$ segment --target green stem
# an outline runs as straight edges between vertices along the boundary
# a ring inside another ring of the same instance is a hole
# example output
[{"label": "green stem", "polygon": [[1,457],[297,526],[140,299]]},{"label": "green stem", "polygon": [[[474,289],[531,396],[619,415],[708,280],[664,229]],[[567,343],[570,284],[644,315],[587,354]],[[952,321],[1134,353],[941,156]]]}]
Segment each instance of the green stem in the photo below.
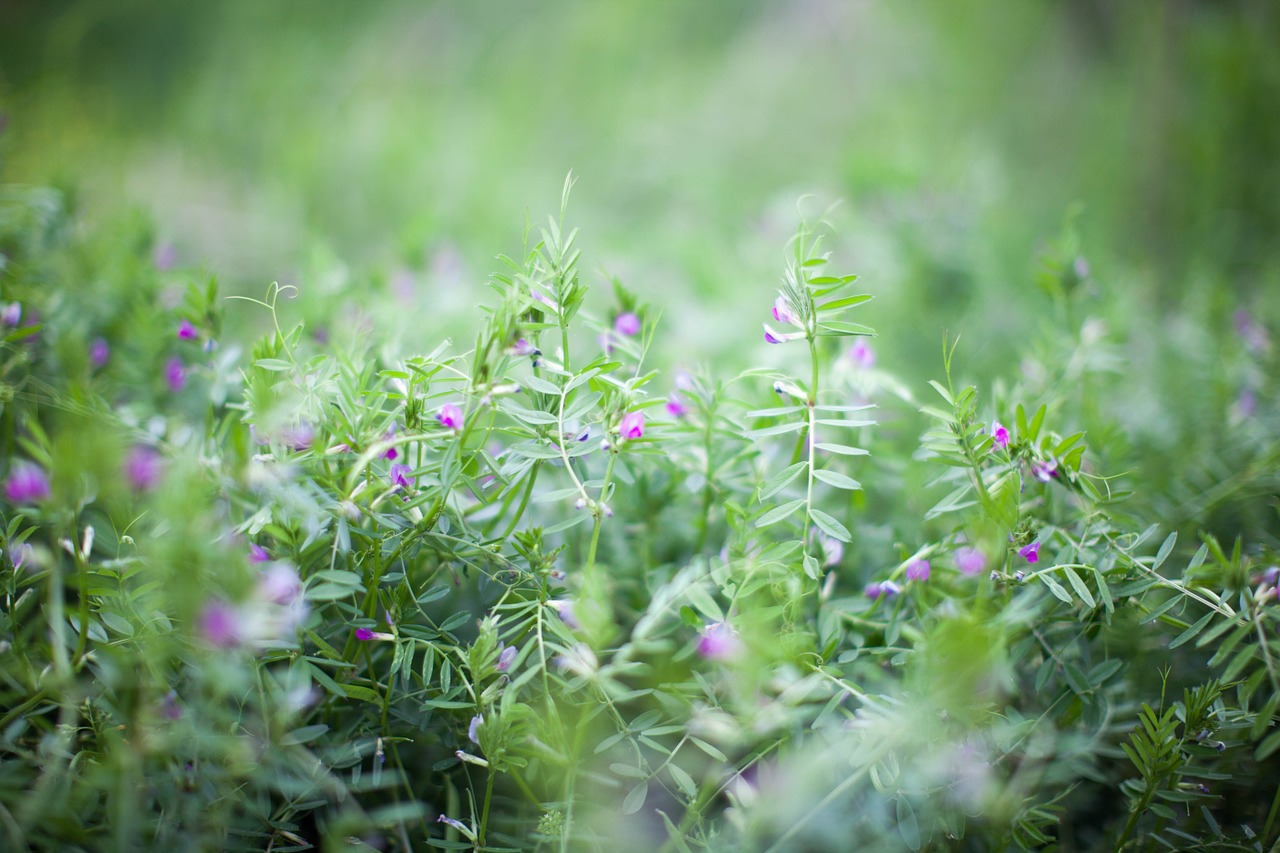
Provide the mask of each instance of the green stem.
[{"label": "green stem", "polygon": [[486,772],[487,777],[484,803],[478,835],[479,846],[483,847],[485,843],[488,822],[494,786],[495,772],[491,767]]},{"label": "green stem", "polygon": [[584,572],[589,573],[594,565],[604,514],[605,501],[608,495],[613,472],[618,453],[616,448],[610,451],[609,459],[602,484],[600,499],[594,511],[594,520],[592,536],[586,561]]}]

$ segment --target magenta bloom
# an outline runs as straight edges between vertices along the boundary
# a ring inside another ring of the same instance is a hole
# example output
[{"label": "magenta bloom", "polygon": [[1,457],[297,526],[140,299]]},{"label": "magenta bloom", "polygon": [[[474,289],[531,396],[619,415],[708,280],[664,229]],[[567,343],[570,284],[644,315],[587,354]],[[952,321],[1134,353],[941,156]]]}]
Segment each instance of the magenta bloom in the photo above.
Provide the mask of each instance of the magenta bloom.
[{"label": "magenta bloom", "polygon": [[108,361],[110,354],[110,348],[105,338],[97,337],[90,343],[89,354],[91,365],[96,369],[103,367]]},{"label": "magenta bloom", "polygon": [[439,423],[446,428],[454,430],[459,430],[463,424],[463,415],[458,405],[449,403],[442,406],[436,417]]},{"label": "magenta bloom", "polygon": [[956,550],[954,557],[957,568],[963,575],[972,576],[979,574],[986,569],[986,557],[976,549],[966,546]]},{"label": "magenta bloom", "polygon": [[33,463],[23,461],[15,464],[6,480],[5,489],[6,498],[12,503],[19,504],[35,503],[48,499],[51,494],[50,482],[44,470]]},{"label": "magenta bloom", "polygon": [[177,335],[179,339],[186,340],[192,340],[198,337],[197,331],[190,321],[183,319],[179,325]]},{"label": "magenta bloom", "polygon": [[22,314],[22,305],[16,301],[0,306],[0,323],[9,326],[17,326],[21,320]]},{"label": "magenta bloom", "polygon": [[877,600],[882,597],[889,598],[894,597],[900,593],[901,589],[897,584],[892,581],[885,581],[881,582],[874,582],[867,585],[864,591],[866,596],[873,601]]},{"label": "magenta bloom", "polygon": [[175,393],[182,390],[185,385],[186,379],[186,369],[181,359],[174,357],[167,361],[164,372],[165,380],[170,390]]},{"label": "magenta bloom", "polygon": [[145,446],[138,446],[133,448],[125,459],[123,469],[124,476],[130,487],[134,492],[148,491],[155,487],[159,481],[162,470],[161,456],[153,449]]},{"label": "magenta bloom", "polygon": [[161,243],[156,245],[153,252],[153,263],[156,268],[160,270],[167,270],[172,268],[177,263],[177,252],[172,243]]},{"label": "magenta bloom", "polygon": [[283,445],[295,451],[302,451],[310,448],[314,438],[314,429],[308,421],[301,421],[297,424],[283,429],[280,435],[280,439]]},{"label": "magenta bloom", "polygon": [[725,622],[717,622],[705,626],[701,631],[696,651],[699,656],[707,660],[718,661],[730,660],[738,656],[742,650],[742,643],[737,632]]},{"label": "magenta bloom", "polygon": [[1033,542],[1017,550],[1019,554],[1029,563],[1036,563],[1038,560],[1038,553],[1040,546],[1040,542]]},{"label": "magenta bloom", "polygon": [[779,295],[775,301],[772,311],[772,315],[778,322],[787,324],[798,327],[803,326],[801,320],[784,297]]},{"label": "magenta bloom", "polygon": [[876,355],[872,347],[863,339],[859,338],[846,352],[846,357],[856,366],[860,368],[867,369],[873,367],[876,361]]},{"label": "magenta bloom", "polygon": [[200,616],[198,626],[199,632],[206,642],[218,648],[230,648],[240,644],[242,632],[241,615],[235,607],[224,601],[214,601],[206,604]]},{"label": "magenta bloom", "polygon": [[673,392],[665,405],[665,409],[670,416],[679,419],[688,415],[689,409],[679,395]]},{"label": "magenta bloom", "polygon": [[641,329],[641,322],[638,316],[631,312],[626,312],[618,315],[614,322],[614,330],[618,333],[627,336],[632,336],[638,333]]},{"label": "magenta bloom", "polygon": [[1031,471],[1034,477],[1039,481],[1043,483],[1047,483],[1052,479],[1058,477],[1057,463],[1052,461],[1046,462],[1042,462],[1037,460],[1031,464]]},{"label": "magenta bloom", "polygon": [[764,339],[767,343],[774,344],[780,344],[806,337],[804,332],[781,333],[776,332],[766,324],[762,324],[764,329]]},{"label": "magenta bloom", "polygon": [[620,436],[624,439],[637,439],[642,437],[644,433],[645,420],[642,412],[629,412],[622,417],[620,424]]},{"label": "magenta bloom", "polygon": [[525,339],[522,338],[515,341],[510,350],[512,354],[520,356],[531,356],[538,355],[539,351]]},{"label": "magenta bloom", "polygon": [[389,477],[392,483],[401,488],[412,488],[415,478],[410,476],[411,468],[409,465],[396,463],[390,466]]},{"label": "magenta bloom", "polygon": [[929,579],[931,571],[930,563],[926,560],[916,559],[907,565],[905,571],[905,575],[908,581],[918,581],[923,582]]},{"label": "magenta bloom", "polygon": [[360,627],[362,628],[357,628],[355,633],[358,641],[369,641],[374,639],[374,633],[371,629]]},{"label": "magenta bloom", "polygon": [[249,558],[251,563],[259,564],[270,561],[271,557],[265,548],[255,543],[250,545],[250,551]]},{"label": "magenta bloom", "polygon": [[290,605],[301,596],[303,589],[302,581],[295,568],[287,563],[274,562],[259,574],[257,590],[258,595],[262,600],[279,605]]},{"label": "magenta bloom", "polygon": [[992,425],[992,436],[994,443],[998,445],[1002,448],[1007,448],[1010,438],[1008,430],[999,421],[994,421]]}]

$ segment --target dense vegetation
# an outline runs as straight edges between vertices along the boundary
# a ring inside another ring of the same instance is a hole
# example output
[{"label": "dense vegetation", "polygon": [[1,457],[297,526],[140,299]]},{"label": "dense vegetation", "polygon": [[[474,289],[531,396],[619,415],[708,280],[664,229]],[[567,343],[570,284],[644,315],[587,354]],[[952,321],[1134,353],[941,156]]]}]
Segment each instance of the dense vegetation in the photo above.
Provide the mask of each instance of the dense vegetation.
[{"label": "dense vegetation", "polygon": [[[722,85],[776,99],[783,118],[819,122],[785,157],[770,148],[773,130],[744,129],[760,146],[694,138],[661,187],[689,185],[685,210],[667,211],[643,177],[607,172],[560,189],[559,205],[544,175],[533,217],[503,193],[522,179],[502,158],[518,147],[466,122],[477,151],[432,136],[436,167],[407,155],[421,116],[383,119],[378,104],[409,105],[414,89],[365,90],[366,127],[381,127],[376,161],[333,175],[355,199],[317,181],[319,164],[370,150],[322,140],[300,150],[271,146],[324,115],[285,95],[311,74],[345,80],[372,45],[416,21],[428,33],[458,27],[460,48],[435,60],[448,80],[494,37],[503,85],[458,82],[459,115],[486,127],[489,100],[506,105],[501,127],[523,127],[519,58],[529,36],[484,23],[482,13],[385,6],[361,21],[342,6],[308,32],[321,47],[354,44],[333,71],[279,23],[289,16],[239,3],[185,12],[96,12],[89,4],[9,10],[31,39],[3,37],[6,91],[15,105],[3,143],[9,182],[0,189],[0,836],[6,849],[1280,850],[1280,408],[1274,126],[1252,109],[1276,91],[1275,14],[1246,3],[1159,15],[1044,3],[1005,22],[1053,48],[1034,61],[987,32],[953,32],[955,12],[936,6],[852,18],[823,4],[753,9],[746,22],[689,10],[649,17],[622,3],[511,12],[550,43],[573,47],[546,72],[578,80],[599,50],[679,36],[673,68],[635,91],[605,70],[573,91],[616,123],[611,156],[578,144],[572,115],[553,116],[570,132],[524,142],[617,165],[644,132],[604,106],[620,91],[674,98],[728,28],[743,64]],[[1107,187],[1125,168],[1108,161],[1125,122],[1101,123],[1080,153],[1053,146],[1043,113],[1009,116],[961,146],[977,163],[954,201],[942,147],[925,133],[947,127],[949,108],[934,100],[906,106],[860,89],[850,111],[813,106],[827,90],[770,89],[754,68],[772,67],[786,82],[806,77],[789,62],[827,44],[822,26],[873,48],[858,22],[900,44],[927,44],[935,72],[982,55],[958,93],[977,104],[987,82],[1025,62],[1034,80],[1094,80],[1093,94],[1065,85],[1083,114],[1138,100],[1146,79],[1128,63],[1176,44],[1213,72],[1178,90],[1138,198]],[[108,186],[149,159],[150,140],[188,138],[226,181],[254,183],[248,208],[271,210],[270,240],[216,221],[207,232],[150,213],[121,213]],[[221,85],[264,89],[286,107],[258,135],[218,123]],[[154,46],[155,79],[135,77],[97,49],[60,65],[75,43]],[[461,205],[449,191],[413,207],[404,187],[475,169]],[[60,100],[100,85],[122,85],[116,113],[92,102],[73,121]],[[831,141],[859,113],[889,120],[878,136]],[[807,179],[854,202],[828,208],[790,187]],[[285,220],[275,188],[295,189],[307,199],[299,223]],[[78,163],[75,146],[105,140],[113,153]],[[270,60],[255,49],[276,35],[286,39]],[[1068,48],[1079,33],[1101,34],[1090,49]],[[1251,73],[1235,75],[1233,57],[1252,58]]]}]

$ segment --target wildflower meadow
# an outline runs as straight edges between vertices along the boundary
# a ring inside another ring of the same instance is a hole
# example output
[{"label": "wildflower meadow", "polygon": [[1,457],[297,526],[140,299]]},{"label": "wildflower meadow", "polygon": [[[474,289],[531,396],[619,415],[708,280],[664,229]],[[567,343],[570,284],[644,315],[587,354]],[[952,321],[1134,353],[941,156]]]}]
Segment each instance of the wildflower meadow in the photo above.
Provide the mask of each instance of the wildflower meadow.
[{"label": "wildflower meadow", "polygon": [[[52,105],[93,85],[49,59],[68,44],[134,46],[175,73],[146,82],[92,51],[80,55],[128,113],[165,86],[184,86],[194,115],[240,115],[204,86],[265,86],[266,72],[201,71],[215,59],[167,58],[160,41],[235,46],[282,37],[279,56],[244,50],[290,86],[330,72],[288,35],[283,10],[105,11],[77,5],[11,14],[47,58],[4,59],[7,124],[0,149],[0,849],[16,851],[1054,851],[1280,851],[1280,304],[1275,246],[1248,236],[1280,221],[1275,200],[1231,194],[1217,158],[1187,161],[1237,212],[1232,251],[1191,250],[1197,190],[1165,191],[1165,237],[1185,251],[1174,285],[1172,257],[1116,240],[1125,203],[1084,180],[1044,213],[1013,154],[975,170],[973,196],[931,219],[943,173],[853,145],[838,193],[768,184],[769,202],[742,219],[690,201],[656,225],[626,218],[653,201],[619,177],[600,177],[569,116],[550,150],[580,151],[585,170],[538,158],[538,197],[495,193],[496,228],[480,209],[422,199],[422,217],[391,221],[414,166],[394,155],[412,98],[388,89],[387,155],[366,196],[324,200],[305,150],[283,162],[310,206],[293,210],[316,237],[277,274],[270,249],[207,211],[123,203],[107,165],[52,169],[48,146],[74,145],[76,121],[108,145],[101,161],[217,171],[193,152],[157,155],[181,108],[125,133],[93,105],[64,115]],[[760,92],[750,69],[864,25],[935,42],[928,69],[985,54],[974,79],[1006,67],[941,4],[853,20],[830,4],[752,5],[755,24],[670,8],[672,32],[623,11],[561,3],[519,12],[573,70],[593,44],[663,43],[687,80],[703,80],[692,56],[715,56]],[[428,60],[446,78],[493,42],[514,52],[524,40],[475,12],[388,4],[357,20],[329,6],[308,26],[315,45],[390,44],[399,30],[454,32],[458,51]],[[519,115],[470,125],[461,112],[453,128],[475,151],[438,142],[439,191],[478,162],[501,177]],[[743,174],[714,171],[733,141],[684,136],[665,156],[704,157],[706,186],[745,199],[778,165],[764,144]],[[360,259],[348,204],[398,231],[399,249]],[[1219,59],[1226,13],[1197,9],[1182,44]],[[1129,90],[1123,62],[1093,58],[1098,93],[1071,94],[1100,109]],[[508,109],[534,91],[515,79],[455,84]],[[235,162],[267,164],[280,153],[241,126]],[[604,102],[628,90],[604,70],[572,92]],[[1114,38],[1140,40],[1148,19],[1115,12]],[[264,170],[246,204],[281,211]],[[734,27],[743,66],[717,53],[719,27]],[[1183,96],[1189,109],[1239,94],[1231,87]],[[1233,45],[1274,70],[1274,44]],[[909,122],[883,131],[906,147],[920,127]],[[604,137],[622,163],[644,147]],[[314,108],[279,98],[303,128]],[[1047,24],[1013,16],[1024,36]],[[1023,240],[1013,210],[1037,227]],[[292,246],[276,221],[262,230]]]}]

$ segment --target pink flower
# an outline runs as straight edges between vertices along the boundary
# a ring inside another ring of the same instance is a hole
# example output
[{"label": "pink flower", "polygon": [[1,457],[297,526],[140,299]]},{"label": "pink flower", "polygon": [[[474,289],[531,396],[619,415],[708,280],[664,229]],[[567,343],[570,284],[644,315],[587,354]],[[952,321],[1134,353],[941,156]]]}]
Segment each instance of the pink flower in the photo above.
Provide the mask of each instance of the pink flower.
[{"label": "pink flower", "polygon": [[179,339],[186,340],[192,340],[198,337],[197,331],[193,325],[189,320],[183,319],[179,325],[177,335]]},{"label": "pink flower", "polygon": [[390,466],[389,477],[392,483],[401,488],[412,488],[415,478],[410,476],[411,468],[409,465],[396,463]]},{"label": "pink flower", "polygon": [[717,622],[705,626],[700,632],[700,637],[696,650],[698,655],[706,660],[719,661],[731,660],[739,655],[742,650],[742,643],[737,632],[731,626],[724,622]]},{"label": "pink flower", "polygon": [[877,600],[881,597],[890,598],[894,597],[900,593],[901,589],[897,584],[892,581],[885,581],[881,582],[874,582],[866,586],[864,591],[866,596],[873,601]]},{"label": "pink flower", "polygon": [[665,405],[665,409],[670,416],[679,419],[688,415],[689,409],[680,396],[673,392]]},{"label": "pink flower", "polygon": [[132,449],[125,460],[123,468],[125,478],[132,490],[136,492],[148,491],[155,487],[159,480],[162,470],[160,455],[154,449],[144,446],[137,446]]},{"label": "pink flower", "polygon": [[1003,448],[1008,446],[1010,438],[1008,430],[999,421],[994,421],[992,425],[992,433],[993,442]]},{"label": "pink flower", "polygon": [[931,571],[930,563],[926,560],[915,559],[906,566],[905,575],[908,581],[916,581],[923,582],[929,579]]},{"label": "pink flower", "polygon": [[454,430],[459,430],[463,424],[463,413],[457,405],[451,403],[447,403],[442,406],[436,417],[439,423],[446,428]]},{"label": "pink flower", "polygon": [[804,332],[782,333],[775,332],[766,324],[762,324],[764,329],[764,339],[767,343],[774,344],[780,344],[806,337]]},{"label": "pink flower", "polygon": [[567,600],[550,600],[546,604],[556,610],[562,622],[572,629],[580,629],[581,625],[574,612],[573,603]]},{"label": "pink flower", "polygon": [[772,315],[778,322],[787,324],[798,327],[803,325],[799,317],[788,302],[783,296],[779,295],[776,299],[772,309]]},{"label": "pink flower", "polygon": [[15,464],[5,484],[5,494],[10,503],[21,504],[37,503],[48,499],[51,494],[50,482],[44,470],[33,463],[23,461]]},{"label": "pink flower", "polygon": [[108,361],[110,354],[110,347],[105,339],[98,337],[91,342],[89,350],[89,354],[91,365],[96,369],[103,367]]},{"label": "pink flower", "polygon": [[1031,467],[1031,471],[1034,477],[1039,481],[1043,483],[1047,483],[1052,479],[1058,477],[1057,463],[1053,461],[1044,462],[1037,460],[1032,463]]},{"label": "pink flower", "polygon": [[510,667],[516,658],[518,650],[515,646],[506,646],[500,653],[496,665],[496,669],[500,672],[506,672]]},{"label": "pink flower", "polygon": [[360,627],[362,628],[357,628],[355,634],[358,641],[369,641],[374,639],[374,633],[371,629]]},{"label": "pink flower", "polygon": [[257,564],[267,562],[271,559],[267,550],[263,547],[255,543],[250,545],[250,553],[249,558],[251,563]]},{"label": "pink flower", "polygon": [[954,557],[957,568],[963,575],[972,576],[980,574],[986,567],[986,558],[982,552],[974,548],[965,546],[956,550]]},{"label": "pink flower", "polygon": [[520,356],[535,356],[541,353],[536,348],[525,339],[522,338],[515,341],[508,351],[512,354]]},{"label": "pink flower", "polygon": [[258,595],[262,600],[279,605],[290,605],[302,595],[303,585],[296,569],[287,563],[276,562],[271,564],[259,574],[257,590]]},{"label": "pink flower", "polygon": [[1036,563],[1038,560],[1038,553],[1040,546],[1040,542],[1033,542],[1024,546],[1018,550],[1018,554],[1024,558],[1029,563]]},{"label": "pink flower", "polygon": [[846,351],[846,356],[850,362],[857,367],[867,369],[873,367],[876,361],[876,355],[872,347],[864,339],[860,338]]},{"label": "pink flower", "polygon": [[199,618],[198,626],[199,632],[206,642],[217,648],[232,648],[241,642],[243,630],[241,615],[237,609],[225,601],[213,601],[206,604]]},{"label": "pink flower", "polygon": [[644,433],[645,420],[643,413],[638,411],[625,414],[621,420],[619,428],[620,430],[620,436],[624,439],[638,439],[642,437]]},{"label": "pink flower", "polygon": [[0,306],[0,323],[9,326],[16,326],[20,323],[23,311],[22,306],[19,302],[14,301]]},{"label": "pink flower", "polygon": [[617,333],[628,336],[632,336],[638,333],[641,329],[641,322],[638,316],[631,312],[625,312],[617,316],[614,322],[614,329]]},{"label": "pink flower", "polygon": [[175,393],[182,390],[185,385],[186,379],[186,371],[183,362],[177,356],[169,359],[166,363],[164,372],[165,380],[170,390]]}]

